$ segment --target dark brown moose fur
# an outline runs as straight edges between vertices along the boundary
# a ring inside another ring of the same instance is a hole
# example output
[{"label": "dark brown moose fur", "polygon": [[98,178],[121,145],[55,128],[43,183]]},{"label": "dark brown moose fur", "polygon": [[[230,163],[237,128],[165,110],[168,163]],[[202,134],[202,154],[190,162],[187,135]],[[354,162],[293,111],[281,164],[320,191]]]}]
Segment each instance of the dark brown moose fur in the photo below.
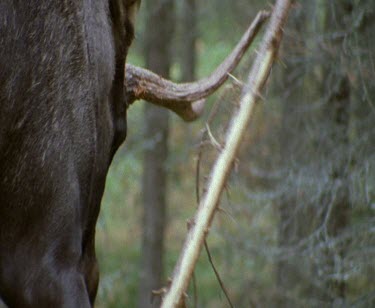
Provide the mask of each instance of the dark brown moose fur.
[{"label": "dark brown moose fur", "polygon": [[113,155],[126,136],[126,105],[124,93],[124,67],[127,51],[133,37],[133,27],[127,14],[138,1],[124,0],[1,0],[0,5],[0,298],[10,307],[91,307],[95,299],[98,282],[98,268],[95,255],[95,226],[100,207],[106,175]]}]

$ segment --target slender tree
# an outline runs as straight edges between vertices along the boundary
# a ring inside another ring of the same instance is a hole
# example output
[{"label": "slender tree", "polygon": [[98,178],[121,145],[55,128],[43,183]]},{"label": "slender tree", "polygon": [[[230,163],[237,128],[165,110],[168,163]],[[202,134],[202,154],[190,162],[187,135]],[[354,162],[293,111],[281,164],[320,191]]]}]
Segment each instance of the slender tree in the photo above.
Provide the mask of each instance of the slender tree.
[{"label": "slender tree", "polygon": [[[169,119],[168,111],[147,103],[144,110],[145,138],[147,145],[144,152],[142,187],[143,215],[143,229],[142,250],[141,269],[138,306],[143,308],[160,306],[159,298],[152,298],[152,291],[160,288],[162,284],[163,270],[164,236],[166,224],[166,216],[167,206],[166,202],[167,186],[167,175],[166,168],[168,153]],[[170,44],[172,38],[174,26],[174,0],[161,0],[155,1],[147,0],[144,7],[146,11],[145,44],[145,54],[146,66],[153,71],[168,78],[171,65]]]},{"label": "slender tree", "polygon": [[[346,247],[345,242],[340,239],[343,232],[350,225],[350,195],[349,180],[351,168],[350,163],[350,121],[351,95],[351,87],[349,79],[349,71],[345,69],[346,65],[346,56],[339,50],[343,50],[345,36],[340,36],[340,38],[331,41],[331,49],[337,51],[335,58],[331,61],[331,74],[335,77],[330,79],[327,85],[330,90],[327,107],[327,114],[331,123],[332,130],[330,135],[328,136],[334,144],[334,156],[332,168],[330,176],[332,184],[332,202],[328,205],[326,214],[327,220],[327,241],[331,241],[335,244],[329,244],[328,259],[329,276],[336,278],[327,279],[327,286],[330,292],[330,296],[332,304],[339,301],[344,303],[346,296],[346,284],[343,272],[343,265],[345,261]],[[338,31],[346,32],[352,25],[345,22],[350,19],[353,9],[352,1],[340,1],[331,5],[331,10],[329,10],[328,26],[331,33],[335,33]]]},{"label": "slender tree", "polygon": [[196,0],[183,0],[182,3],[181,15],[182,23],[182,31],[181,54],[180,58],[181,64],[181,79],[184,81],[190,81],[194,80],[195,76],[196,60],[196,51],[197,27],[197,5]]}]

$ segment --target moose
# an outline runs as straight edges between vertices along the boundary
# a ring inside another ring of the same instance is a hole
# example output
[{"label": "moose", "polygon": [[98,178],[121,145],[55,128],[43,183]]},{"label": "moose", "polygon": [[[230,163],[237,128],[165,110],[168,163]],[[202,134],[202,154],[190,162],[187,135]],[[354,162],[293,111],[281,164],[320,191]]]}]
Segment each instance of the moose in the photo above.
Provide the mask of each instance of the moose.
[{"label": "moose", "polygon": [[211,76],[196,82],[184,84],[176,84],[141,68],[126,64],[127,53],[134,36],[134,16],[140,4],[140,0],[67,0],[61,1],[39,0],[5,0],[0,2],[0,299],[9,307],[92,307],[97,293],[99,274],[95,253],[95,228],[108,169],[115,152],[125,139],[127,109],[134,101],[142,99],[171,110],[187,121],[195,120],[202,111],[204,99],[224,83],[250,44],[260,27],[259,20],[252,24],[231,54]]}]

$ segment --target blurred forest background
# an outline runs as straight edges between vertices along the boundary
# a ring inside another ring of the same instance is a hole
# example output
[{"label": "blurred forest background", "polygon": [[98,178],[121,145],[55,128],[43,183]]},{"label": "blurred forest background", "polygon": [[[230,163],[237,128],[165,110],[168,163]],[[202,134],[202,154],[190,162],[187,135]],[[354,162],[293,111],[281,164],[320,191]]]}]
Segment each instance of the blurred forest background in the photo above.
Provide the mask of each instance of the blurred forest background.
[{"label": "blurred forest background", "polygon": [[[248,132],[208,237],[208,243],[213,260],[235,307],[375,307],[375,0],[304,0],[295,2],[288,21],[281,50]],[[193,217],[196,207],[196,164],[200,163],[199,181],[201,193],[213,162],[217,155],[217,148],[208,141],[207,126],[218,142],[223,143],[229,118],[237,106],[241,89],[241,80],[245,80],[256,51],[256,45],[246,56],[232,77],[208,102],[203,117],[192,124],[185,123],[172,113],[142,102],[136,103],[128,109],[128,138],[116,156],[107,179],[107,184],[97,231],[97,244],[101,275],[97,307],[154,307],[158,305],[158,298],[150,305],[151,291],[165,286],[177,259],[187,230],[187,220]],[[253,0],[143,0],[137,21],[136,38],[127,62],[147,67],[176,81],[186,81],[206,76],[229,54],[259,9],[270,9],[272,2]],[[195,286],[189,289],[188,304],[192,307],[229,307],[204,250],[195,272]]]}]

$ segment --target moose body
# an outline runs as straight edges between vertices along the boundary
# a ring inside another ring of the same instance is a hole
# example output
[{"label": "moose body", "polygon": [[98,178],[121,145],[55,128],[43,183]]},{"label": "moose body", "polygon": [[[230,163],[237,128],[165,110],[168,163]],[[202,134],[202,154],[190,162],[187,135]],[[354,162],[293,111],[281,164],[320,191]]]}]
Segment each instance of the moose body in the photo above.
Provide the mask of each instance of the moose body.
[{"label": "moose body", "polygon": [[126,110],[124,80],[124,68],[127,51],[133,36],[133,29],[129,14],[138,1],[122,0],[5,0],[0,2],[0,298],[10,307],[92,307],[96,295],[98,282],[98,269],[95,254],[95,227],[107,172],[114,153],[126,136]]}]

